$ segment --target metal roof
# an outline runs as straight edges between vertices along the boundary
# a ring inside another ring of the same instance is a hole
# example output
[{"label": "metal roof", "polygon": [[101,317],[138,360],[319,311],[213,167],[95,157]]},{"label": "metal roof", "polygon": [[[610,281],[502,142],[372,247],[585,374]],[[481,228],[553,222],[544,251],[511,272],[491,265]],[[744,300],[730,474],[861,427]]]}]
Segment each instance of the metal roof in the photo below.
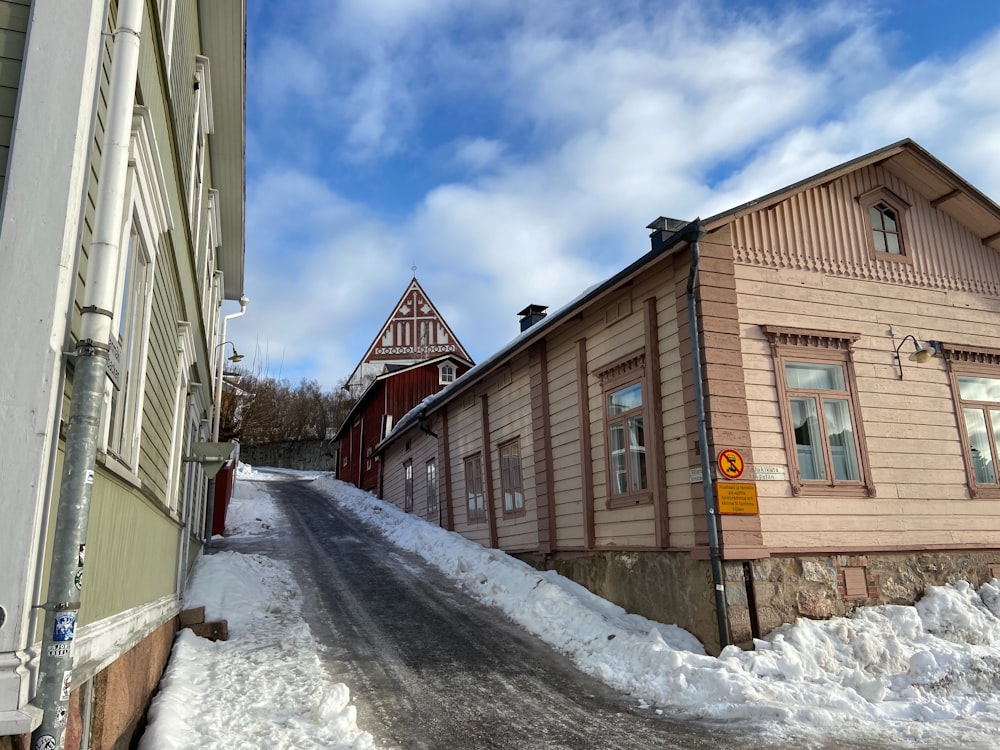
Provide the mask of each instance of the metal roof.
[{"label": "metal roof", "polygon": [[211,61],[213,91],[214,131],[209,137],[213,186],[219,190],[220,236],[221,242],[218,252],[218,264],[224,275],[224,299],[239,300],[244,291],[245,218],[245,125],[246,103],[246,0],[202,0],[199,5],[203,52]]}]

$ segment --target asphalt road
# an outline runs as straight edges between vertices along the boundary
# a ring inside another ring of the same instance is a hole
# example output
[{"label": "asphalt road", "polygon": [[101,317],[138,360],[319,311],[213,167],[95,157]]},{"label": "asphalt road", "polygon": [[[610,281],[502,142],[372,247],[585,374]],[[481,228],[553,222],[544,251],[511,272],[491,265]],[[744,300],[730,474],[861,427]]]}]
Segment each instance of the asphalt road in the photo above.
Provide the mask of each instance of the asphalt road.
[{"label": "asphalt road", "polygon": [[317,640],[324,645],[324,658],[332,676],[348,685],[358,710],[358,725],[373,734],[380,748],[446,750],[588,750],[741,748],[745,750],[789,748],[754,735],[751,727],[721,727],[673,721],[643,708],[576,669],[569,660],[507,620],[502,613],[476,602],[416,555],[401,550],[316,491],[307,480],[289,479],[267,485],[287,517],[290,529],[280,533],[223,542],[214,547],[261,553],[290,563],[304,594],[304,615]]}]

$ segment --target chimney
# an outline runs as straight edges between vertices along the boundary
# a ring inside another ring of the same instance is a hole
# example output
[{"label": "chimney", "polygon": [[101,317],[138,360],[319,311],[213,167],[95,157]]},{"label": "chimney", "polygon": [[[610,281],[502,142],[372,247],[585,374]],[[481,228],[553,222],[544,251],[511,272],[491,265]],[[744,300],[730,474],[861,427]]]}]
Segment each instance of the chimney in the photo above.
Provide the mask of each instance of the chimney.
[{"label": "chimney", "polygon": [[546,312],[547,306],[531,304],[517,314],[521,316],[520,323],[520,330],[523,332],[541,320],[546,316]]}]

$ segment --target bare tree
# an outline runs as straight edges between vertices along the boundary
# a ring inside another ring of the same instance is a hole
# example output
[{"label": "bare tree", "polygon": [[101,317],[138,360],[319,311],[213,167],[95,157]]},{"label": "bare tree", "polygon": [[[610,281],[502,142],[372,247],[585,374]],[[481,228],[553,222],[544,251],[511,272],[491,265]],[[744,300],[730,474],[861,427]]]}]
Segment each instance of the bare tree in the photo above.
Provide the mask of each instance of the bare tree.
[{"label": "bare tree", "polygon": [[220,440],[235,438],[245,445],[257,445],[275,442],[331,438],[354,404],[341,382],[331,391],[324,391],[317,381],[304,379],[294,386],[287,379],[279,380],[240,370],[227,375],[226,386],[223,390],[220,427]]}]

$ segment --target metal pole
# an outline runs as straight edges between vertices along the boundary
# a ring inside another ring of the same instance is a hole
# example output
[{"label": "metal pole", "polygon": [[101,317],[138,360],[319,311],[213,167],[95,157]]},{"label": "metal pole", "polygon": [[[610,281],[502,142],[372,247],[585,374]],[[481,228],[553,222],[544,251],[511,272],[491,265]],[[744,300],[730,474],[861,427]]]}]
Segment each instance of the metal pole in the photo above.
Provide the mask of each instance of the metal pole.
[{"label": "metal pole", "polygon": [[73,371],[73,384],[48,589],[42,643],[39,680],[35,702],[43,711],[42,722],[33,734],[33,747],[43,750],[63,750],[69,701],[72,688],[73,644],[81,598],[85,552],[108,357],[120,254],[125,190],[144,0],[120,0],[113,47],[111,81],[93,238],[90,244],[80,330]]},{"label": "metal pole", "polygon": [[693,372],[701,462],[705,506],[709,540],[711,568],[714,588],[720,647],[724,648],[730,644],[730,639],[725,594],[725,588],[718,533],[714,483],[711,471],[702,378],[700,342],[697,324],[695,290],[700,255],[699,242],[704,233],[700,220],[695,220],[689,242],[692,255],[687,290],[687,296]]}]

